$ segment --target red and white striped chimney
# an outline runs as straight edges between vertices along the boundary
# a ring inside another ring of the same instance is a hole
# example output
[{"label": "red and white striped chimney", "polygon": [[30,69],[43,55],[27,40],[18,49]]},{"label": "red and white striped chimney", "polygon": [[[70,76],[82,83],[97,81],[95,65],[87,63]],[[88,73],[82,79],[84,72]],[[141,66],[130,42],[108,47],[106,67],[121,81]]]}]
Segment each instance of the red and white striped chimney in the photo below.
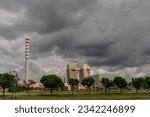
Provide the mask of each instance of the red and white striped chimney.
[{"label": "red and white striped chimney", "polygon": [[28,59],[30,58],[30,38],[28,36],[25,40],[25,58]]},{"label": "red and white striped chimney", "polygon": [[30,38],[28,37],[26,37],[25,42],[25,82],[28,83],[28,80],[30,79],[29,76],[30,78],[29,73],[29,66],[30,52]]}]

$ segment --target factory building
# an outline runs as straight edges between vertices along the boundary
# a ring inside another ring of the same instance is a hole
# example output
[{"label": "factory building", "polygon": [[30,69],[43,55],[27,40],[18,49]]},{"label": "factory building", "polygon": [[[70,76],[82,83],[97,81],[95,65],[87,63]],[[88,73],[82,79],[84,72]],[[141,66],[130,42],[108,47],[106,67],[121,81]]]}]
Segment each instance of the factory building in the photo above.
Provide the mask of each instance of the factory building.
[{"label": "factory building", "polygon": [[67,76],[66,82],[68,83],[68,80],[71,79],[79,79],[77,80],[82,81],[85,77],[90,76],[90,66],[87,64],[79,65],[75,62],[73,63],[67,64],[67,70],[66,68]]},{"label": "factory building", "polygon": [[90,66],[86,64],[82,64],[84,65],[80,67],[79,73],[80,81],[81,81],[86,77],[90,76]]}]

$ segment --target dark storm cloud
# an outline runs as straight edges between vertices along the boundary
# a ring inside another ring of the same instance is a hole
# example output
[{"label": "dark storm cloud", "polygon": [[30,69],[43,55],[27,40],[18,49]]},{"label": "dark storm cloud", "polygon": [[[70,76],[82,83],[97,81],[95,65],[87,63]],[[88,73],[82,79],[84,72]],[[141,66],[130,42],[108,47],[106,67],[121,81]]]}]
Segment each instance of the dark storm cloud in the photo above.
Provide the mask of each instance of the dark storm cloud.
[{"label": "dark storm cloud", "polygon": [[115,66],[120,68],[127,67],[141,66],[150,62],[150,55],[149,51],[150,39],[150,0],[115,0],[111,1],[105,0],[5,0],[7,1],[0,0],[0,8],[8,12],[16,14],[18,18],[12,25],[4,25],[0,26],[0,36],[1,36],[7,39],[15,39],[16,37],[20,37],[25,34],[31,34],[31,51],[33,59],[48,56],[52,54],[56,54],[64,58],[75,59],[82,59],[86,62],[93,66]]},{"label": "dark storm cloud", "polygon": [[20,6],[20,3],[19,5],[17,0],[0,0],[0,8],[3,9],[7,10],[8,11],[15,12],[19,10]]},{"label": "dark storm cloud", "polygon": [[[115,0],[116,4],[112,2],[108,3],[103,1],[103,7],[99,8],[95,6],[96,11],[95,12],[94,10],[89,18],[93,19],[88,21],[88,18],[84,23],[86,24],[82,24],[80,28],[79,26],[77,33],[75,29],[74,33],[76,33],[75,37],[75,41],[74,42],[74,38],[72,38],[73,42],[65,45],[60,46],[58,43],[59,51],[60,49],[59,54],[62,53],[62,55],[68,57],[68,54],[73,57],[75,56],[84,58],[86,62],[87,62],[94,66],[99,66],[104,65],[111,66],[128,67],[140,66],[146,64],[150,62],[148,55],[144,54],[146,48],[149,47],[150,42],[149,37],[150,39],[150,17],[149,13],[150,9],[150,2],[147,0],[140,2],[142,1],[134,1],[136,2],[130,1],[125,2],[127,1],[117,3],[117,0]],[[57,41],[66,42],[60,35],[60,39],[56,39]],[[70,46],[71,43],[72,47],[67,47]],[[70,49],[67,52],[66,49]]]},{"label": "dark storm cloud", "polygon": [[[95,0],[93,0],[91,3],[91,0],[76,0],[78,1],[70,0],[22,0],[7,0],[5,2],[3,1],[4,0],[0,1],[0,8],[5,10],[11,13],[18,13],[18,18],[14,25],[10,26],[4,26],[0,28],[0,35],[9,38],[19,36],[20,34],[36,32],[43,35],[44,34],[46,34],[64,29],[64,28],[75,27],[76,27],[82,23],[87,16],[88,15],[87,10],[90,9],[90,5],[94,3]],[[10,32],[10,34],[6,34],[6,32]]]},{"label": "dark storm cloud", "polygon": [[[78,1],[70,0],[49,0],[51,1],[47,0],[42,1],[40,0],[32,0],[32,2],[29,1],[27,4],[26,11],[27,9],[27,17],[29,17],[32,22],[33,20],[32,24],[34,24],[39,27],[36,27],[36,32],[43,34],[60,30],[64,28],[75,27],[79,25],[84,19],[84,15],[86,15],[86,11],[84,11],[87,6],[88,9],[88,5],[93,2],[95,1],[95,0],[91,2],[91,0],[76,0]],[[81,14],[83,15],[81,16],[80,16],[79,12],[85,12]]]}]

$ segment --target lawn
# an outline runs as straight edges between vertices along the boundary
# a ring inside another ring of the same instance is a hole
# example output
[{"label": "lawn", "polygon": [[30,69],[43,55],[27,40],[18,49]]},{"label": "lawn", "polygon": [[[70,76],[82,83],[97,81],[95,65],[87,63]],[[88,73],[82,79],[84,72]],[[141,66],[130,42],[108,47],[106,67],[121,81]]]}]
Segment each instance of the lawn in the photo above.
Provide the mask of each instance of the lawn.
[{"label": "lawn", "polygon": [[[54,94],[52,95],[48,93],[41,93],[33,92],[29,94],[31,95],[27,96],[25,92],[23,93],[17,93],[16,98],[16,100],[136,100],[141,99],[139,100],[146,99],[150,99],[150,94],[142,93],[137,93],[139,94],[133,93],[127,93],[127,92],[122,94],[118,93],[114,93],[108,94],[107,95],[103,93],[93,92],[74,92],[76,93],[72,95],[69,91],[69,93],[67,92],[54,92]],[[12,98],[11,94],[9,93],[5,93],[7,94],[3,97],[4,96],[0,96],[0,100],[11,100]]]}]

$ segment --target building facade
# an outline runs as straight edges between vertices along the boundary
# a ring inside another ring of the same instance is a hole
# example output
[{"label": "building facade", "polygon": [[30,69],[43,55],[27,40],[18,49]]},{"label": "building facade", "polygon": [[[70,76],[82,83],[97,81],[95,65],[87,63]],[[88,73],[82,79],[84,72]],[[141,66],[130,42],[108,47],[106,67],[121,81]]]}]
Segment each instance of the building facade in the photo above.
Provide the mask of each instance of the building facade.
[{"label": "building facade", "polygon": [[90,76],[90,66],[87,64],[79,65],[75,62],[73,63],[67,64],[67,69],[66,70],[67,74],[67,78],[66,82],[68,83],[68,80],[71,79],[79,79],[77,80],[81,81],[86,77]]},{"label": "building facade", "polygon": [[86,77],[90,76],[90,74],[91,70],[89,65],[87,64],[82,64],[84,65],[80,67],[79,73],[80,81],[81,81]]}]

